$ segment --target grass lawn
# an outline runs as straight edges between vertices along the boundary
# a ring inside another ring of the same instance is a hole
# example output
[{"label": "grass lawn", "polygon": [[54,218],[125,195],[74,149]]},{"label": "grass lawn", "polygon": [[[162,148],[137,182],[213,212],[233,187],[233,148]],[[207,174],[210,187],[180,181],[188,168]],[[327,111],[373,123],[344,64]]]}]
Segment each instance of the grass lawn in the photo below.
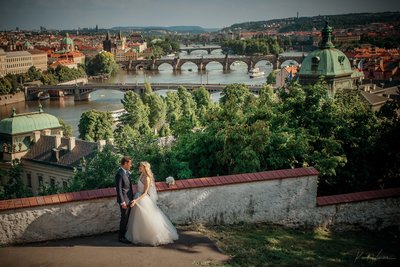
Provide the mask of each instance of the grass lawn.
[{"label": "grass lawn", "polygon": [[[331,232],[327,230],[294,229],[268,224],[239,224],[237,225],[213,226],[195,226],[193,230],[197,230],[212,239],[225,254],[231,256],[231,260],[222,266],[330,266],[400,266],[400,237],[398,231],[387,231],[376,233],[363,231],[353,232]],[[197,265],[204,266],[219,266],[212,263],[202,262]]]}]

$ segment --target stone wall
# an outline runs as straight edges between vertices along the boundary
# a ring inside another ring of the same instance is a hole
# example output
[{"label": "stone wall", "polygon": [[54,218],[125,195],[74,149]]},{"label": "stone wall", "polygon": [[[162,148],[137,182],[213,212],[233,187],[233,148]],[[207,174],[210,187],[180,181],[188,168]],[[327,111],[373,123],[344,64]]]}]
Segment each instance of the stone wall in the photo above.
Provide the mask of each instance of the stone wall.
[{"label": "stone wall", "polygon": [[242,221],[247,222],[260,222],[265,221],[288,225],[295,225],[308,223],[310,212],[314,210],[316,205],[317,181],[317,175],[313,176],[308,176],[292,178],[226,185],[203,188],[196,188],[178,191],[168,191],[160,195],[160,207],[167,212],[170,217],[175,223],[182,224],[189,224],[193,222],[211,224],[237,223]]},{"label": "stone wall", "polygon": [[35,208],[29,208],[13,210],[0,215],[1,224],[0,233],[0,245],[15,243],[25,243],[65,238],[79,236],[84,236],[113,231],[118,230],[119,211],[118,207],[113,198],[103,198],[85,201],[75,202],[71,202],[62,204],[45,206],[39,206]]},{"label": "stone wall", "polygon": [[[175,224],[203,223],[214,224],[245,222],[266,222],[290,226],[329,227],[335,228],[360,227],[376,230],[391,226],[400,227],[400,188],[317,198],[317,171],[312,168],[301,168],[257,173],[192,179],[176,181],[175,185],[169,187],[163,182],[157,183],[160,207]],[[12,200],[0,201],[0,245],[23,243],[90,235],[118,230],[119,210],[115,196],[115,188],[104,189]]]},{"label": "stone wall", "polygon": [[25,96],[23,92],[17,92],[19,93],[12,94],[0,95],[0,106],[6,105],[10,105],[11,104],[25,101]]}]

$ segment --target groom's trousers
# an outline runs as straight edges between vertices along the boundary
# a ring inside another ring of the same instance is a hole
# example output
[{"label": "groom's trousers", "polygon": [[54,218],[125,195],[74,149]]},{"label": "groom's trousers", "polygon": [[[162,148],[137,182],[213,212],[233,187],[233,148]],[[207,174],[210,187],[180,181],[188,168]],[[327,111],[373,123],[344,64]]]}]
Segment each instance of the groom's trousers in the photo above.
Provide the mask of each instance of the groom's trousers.
[{"label": "groom's trousers", "polygon": [[124,208],[120,207],[121,215],[120,221],[119,234],[119,239],[124,238],[125,236],[127,225],[131,209],[128,205],[128,208],[126,209],[122,209]]}]

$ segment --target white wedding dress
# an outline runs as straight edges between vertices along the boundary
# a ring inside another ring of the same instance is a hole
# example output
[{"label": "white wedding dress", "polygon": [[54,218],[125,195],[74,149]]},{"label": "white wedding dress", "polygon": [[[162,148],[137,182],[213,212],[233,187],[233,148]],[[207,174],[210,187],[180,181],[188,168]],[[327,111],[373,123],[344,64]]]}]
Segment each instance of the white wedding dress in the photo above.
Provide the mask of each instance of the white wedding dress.
[{"label": "white wedding dress", "polygon": [[[125,235],[126,239],[135,244],[143,244],[155,246],[165,244],[171,243],[179,238],[176,229],[170,221],[157,205],[156,203],[157,199],[157,192],[153,182],[148,191],[148,194],[135,204],[131,211],[127,226],[127,231]],[[138,192],[136,198],[144,193],[144,185],[140,178],[137,183]]]}]

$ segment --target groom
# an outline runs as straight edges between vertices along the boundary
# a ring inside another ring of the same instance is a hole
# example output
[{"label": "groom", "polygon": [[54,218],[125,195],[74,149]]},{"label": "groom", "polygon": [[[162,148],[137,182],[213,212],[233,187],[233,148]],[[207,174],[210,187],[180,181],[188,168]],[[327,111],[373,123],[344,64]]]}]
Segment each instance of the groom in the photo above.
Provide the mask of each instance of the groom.
[{"label": "groom", "polygon": [[120,168],[117,173],[115,177],[117,198],[117,201],[120,207],[121,215],[120,219],[119,234],[119,241],[123,243],[130,243],[125,237],[126,230],[130,212],[131,211],[130,204],[133,199],[133,195],[132,188],[130,171],[132,163],[132,159],[128,156],[124,156],[121,160]]}]

